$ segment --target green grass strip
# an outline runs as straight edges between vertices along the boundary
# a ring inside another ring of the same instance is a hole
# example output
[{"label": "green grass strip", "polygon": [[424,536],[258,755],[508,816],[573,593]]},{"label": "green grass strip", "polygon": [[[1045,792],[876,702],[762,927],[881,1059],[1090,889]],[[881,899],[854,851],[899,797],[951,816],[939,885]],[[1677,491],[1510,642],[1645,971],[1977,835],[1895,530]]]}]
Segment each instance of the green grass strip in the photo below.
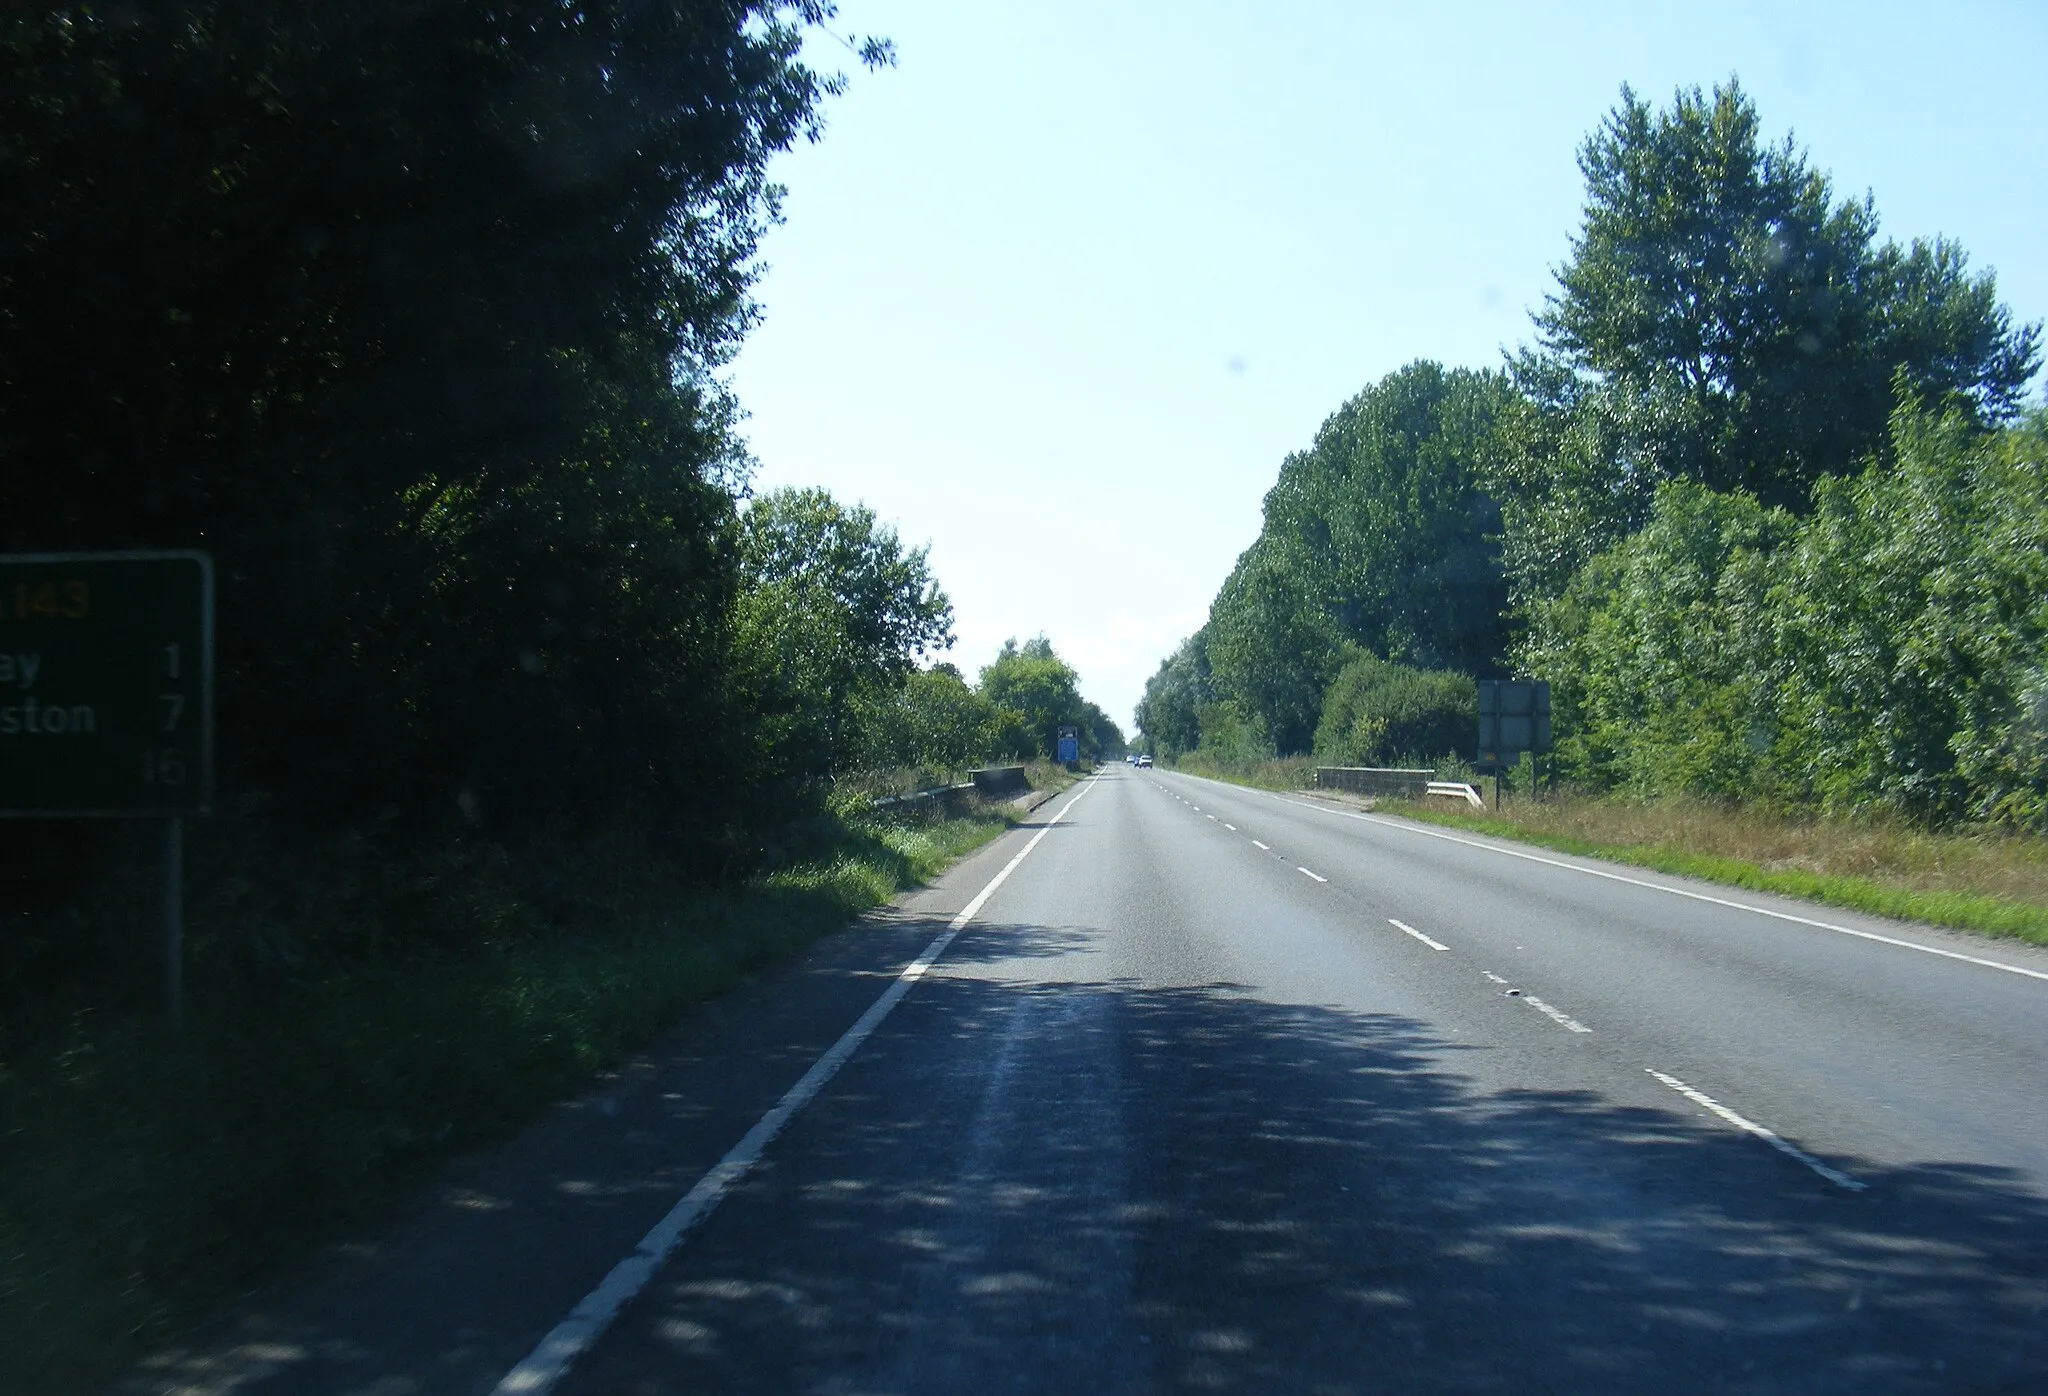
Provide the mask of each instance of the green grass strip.
[{"label": "green grass strip", "polygon": [[1895,918],[1991,936],[2048,945],[2048,908],[1978,893],[1903,888],[1852,875],[1796,870],[1769,870],[1744,859],[1695,853],[1660,845],[1600,843],[1526,828],[1508,821],[1403,803],[1398,810],[1399,817],[1475,832],[1583,856]]}]

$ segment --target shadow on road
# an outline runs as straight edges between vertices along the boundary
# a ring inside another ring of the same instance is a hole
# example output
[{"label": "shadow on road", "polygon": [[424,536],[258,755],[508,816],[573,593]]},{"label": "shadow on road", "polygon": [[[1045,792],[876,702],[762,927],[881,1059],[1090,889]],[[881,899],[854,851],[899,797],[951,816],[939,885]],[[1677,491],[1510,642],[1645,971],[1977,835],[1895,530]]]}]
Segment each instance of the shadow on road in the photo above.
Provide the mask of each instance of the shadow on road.
[{"label": "shadow on road", "polygon": [[[978,923],[686,1244],[570,1379],[566,1394],[655,1392],[1974,1392],[2048,1391],[2048,1205],[2013,1174],[1936,1162],[1885,1170],[1867,1160],[1837,1160],[1871,1185],[1845,1194],[1747,1137],[1674,1106],[1636,1108],[1581,1091],[1485,1091],[1476,1084],[1479,1050],[1389,1015],[1269,1002],[1238,984],[1039,983],[1040,966],[1086,945],[1091,932]],[[364,1248],[308,1296],[258,1322],[226,1359],[166,1358],[147,1385],[270,1396],[302,1393],[484,1393],[820,1051],[817,1016],[769,1008],[800,998],[808,974],[846,996],[849,1022],[881,977],[805,970],[779,994],[730,1005],[750,1044],[743,1059],[728,1042],[582,1103],[437,1198],[406,1239]],[[913,954],[944,923],[902,915],[859,933],[896,937]]]},{"label": "shadow on road", "polygon": [[913,999],[624,1321],[616,1342],[571,1383],[577,1392],[998,1390],[2035,1392],[2048,1387],[2048,1205],[2001,1171],[1936,1164],[1887,1170],[1850,1160],[1870,1192],[1844,1194],[1746,1137],[1673,1110],[1620,1107],[1584,1092],[1481,1093],[1459,1070],[1462,1048],[1400,1018],[1265,1003],[1241,986],[1025,985],[972,977],[975,948],[1005,961],[1063,952],[1071,937],[1034,928],[998,928],[965,941],[944,985]]}]

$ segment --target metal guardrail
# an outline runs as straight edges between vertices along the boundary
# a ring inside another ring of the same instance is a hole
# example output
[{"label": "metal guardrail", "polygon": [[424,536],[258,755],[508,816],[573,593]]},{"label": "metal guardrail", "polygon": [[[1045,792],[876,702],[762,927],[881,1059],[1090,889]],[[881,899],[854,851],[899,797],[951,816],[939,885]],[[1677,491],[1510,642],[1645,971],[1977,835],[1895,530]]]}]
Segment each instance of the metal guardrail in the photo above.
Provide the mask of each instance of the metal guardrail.
[{"label": "metal guardrail", "polygon": [[1342,767],[1320,767],[1315,769],[1315,788],[1338,790],[1367,795],[1396,795],[1414,798],[1424,795],[1434,775],[1434,770],[1424,769]]},{"label": "metal guardrail", "polygon": [[1419,799],[1430,795],[1462,799],[1475,808],[1484,808],[1484,801],[1475,788],[1467,783],[1433,780],[1434,771],[1425,769],[1387,768],[1322,767],[1315,770],[1315,788],[1337,790],[1360,794],[1396,796]]},{"label": "metal guardrail", "polygon": [[870,807],[878,812],[905,813],[924,813],[936,808],[953,804],[978,789],[972,781],[893,796],[878,797],[870,802]]},{"label": "metal guardrail", "polygon": [[1476,788],[1469,783],[1430,781],[1425,791],[1426,795],[1465,799],[1474,808],[1485,810],[1485,801]]}]

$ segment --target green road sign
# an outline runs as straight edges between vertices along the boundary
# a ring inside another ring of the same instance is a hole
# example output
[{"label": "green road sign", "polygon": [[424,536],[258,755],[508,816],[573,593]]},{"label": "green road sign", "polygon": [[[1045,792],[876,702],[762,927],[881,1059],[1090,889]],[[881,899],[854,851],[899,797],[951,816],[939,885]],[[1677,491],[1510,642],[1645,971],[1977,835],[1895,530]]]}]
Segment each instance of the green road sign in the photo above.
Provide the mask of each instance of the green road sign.
[{"label": "green road sign", "polygon": [[204,810],[212,792],[213,577],[210,558],[194,551],[0,555],[0,816],[173,816]]}]

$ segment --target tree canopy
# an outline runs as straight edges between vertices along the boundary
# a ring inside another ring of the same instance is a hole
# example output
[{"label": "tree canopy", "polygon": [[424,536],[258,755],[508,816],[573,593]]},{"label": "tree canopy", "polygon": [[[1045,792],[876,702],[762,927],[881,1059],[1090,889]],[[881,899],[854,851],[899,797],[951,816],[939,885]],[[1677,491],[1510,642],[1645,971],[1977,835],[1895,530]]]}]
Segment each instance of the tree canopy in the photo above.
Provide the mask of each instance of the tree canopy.
[{"label": "tree canopy", "polygon": [[0,548],[207,547],[218,561],[220,709],[232,777],[266,788],[287,807],[411,806],[461,793],[488,818],[518,805],[646,799],[682,819],[700,782],[736,775],[728,751],[700,735],[727,725],[727,615],[737,579],[726,536],[742,462],[729,401],[713,375],[750,324],[754,247],[775,212],[768,159],[810,133],[835,82],[801,62],[801,31],[825,9],[775,0],[421,5],[384,0],[303,6],[178,0],[153,6],[17,6],[0,24]]},{"label": "tree canopy", "polygon": [[1499,559],[1500,512],[1485,484],[1512,392],[1504,376],[1417,361],[1352,398],[1324,423],[1310,449],[1288,456],[1265,500],[1262,528],[1213,601],[1203,644],[1215,695],[1249,718],[1280,753],[1308,750],[1317,729],[1326,689],[1342,665],[1347,644],[1400,662],[1472,672],[1491,671],[1501,660],[1507,639],[1502,616],[1507,593]]},{"label": "tree canopy", "polygon": [[873,692],[899,689],[921,659],[952,644],[950,604],[928,569],[928,548],[905,549],[896,532],[863,506],[845,506],[821,489],[780,489],[754,499],[740,519],[740,583],[737,638],[752,681],[752,710],[759,716],[778,715],[783,729],[777,740],[799,743],[810,755],[799,763],[820,775],[847,768],[856,758],[861,736],[850,721],[856,701]]},{"label": "tree canopy", "polygon": [[996,707],[1020,714],[1018,756],[1055,757],[1060,727],[1074,726],[1083,758],[1091,759],[1121,754],[1126,744],[1121,730],[1098,705],[1080,696],[1077,672],[1058,656],[1043,633],[1019,645],[1014,637],[1006,641],[994,661],[980,672],[980,690]]},{"label": "tree canopy", "polygon": [[1971,274],[1963,250],[1947,238],[1880,243],[1874,200],[1836,199],[1828,175],[1812,167],[1791,137],[1769,144],[1750,96],[1733,79],[1709,93],[1684,89],[1660,112],[1628,90],[1582,147],[1578,163],[1587,183],[1584,222],[1536,325],[1544,352],[1615,399],[1609,410],[1628,427],[1631,468],[1751,493],[1767,504],[1803,508],[1814,479],[1846,471],[1884,440],[1897,374],[1917,401],[1949,401],[1983,425],[2011,419],[2040,360],[2038,325],[2014,325],[1989,273]]}]

